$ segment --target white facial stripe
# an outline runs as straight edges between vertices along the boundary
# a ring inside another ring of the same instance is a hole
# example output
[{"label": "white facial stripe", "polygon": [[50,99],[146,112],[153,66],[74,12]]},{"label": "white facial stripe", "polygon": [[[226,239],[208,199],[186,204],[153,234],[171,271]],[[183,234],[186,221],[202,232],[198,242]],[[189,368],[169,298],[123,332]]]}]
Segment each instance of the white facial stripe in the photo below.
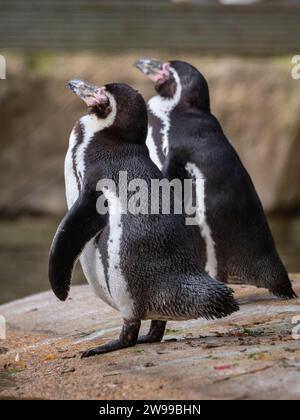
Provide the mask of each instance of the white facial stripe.
[{"label": "white facial stripe", "polygon": [[[84,157],[86,149],[96,133],[110,127],[114,123],[117,113],[117,106],[115,98],[110,93],[106,92],[106,94],[109,99],[112,110],[106,118],[101,119],[94,115],[86,115],[79,120],[83,130],[84,136],[82,143],[78,147],[75,154],[75,160],[76,170],[81,186],[85,171],[85,164]],[[75,128],[71,132],[69,143],[69,146],[65,161],[65,172],[66,194],[68,208],[70,209],[77,199],[79,195],[78,181],[74,172],[73,161],[73,155],[78,140],[76,135]]]},{"label": "white facial stripe", "polygon": [[151,111],[154,115],[162,121],[163,128],[161,132],[162,136],[162,150],[165,155],[167,155],[169,150],[169,139],[168,139],[170,128],[170,114],[173,109],[179,104],[181,97],[182,91],[182,87],[180,79],[177,72],[173,68],[169,68],[176,82],[176,90],[174,96],[171,98],[164,98],[160,96],[156,96],[151,99],[148,104]]},{"label": "white facial stripe", "polygon": [[117,114],[117,104],[115,99],[113,95],[108,92],[105,92],[107,97],[109,98],[110,105],[112,109],[110,113],[106,118],[102,119],[98,119],[100,126],[101,127],[97,130],[100,131],[113,125],[115,121]]},{"label": "white facial stripe", "polygon": [[149,150],[151,159],[160,170],[162,170],[163,165],[159,158],[156,144],[155,143],[153,136],[153,129],[150,125],[148,128],[148,133],[147,137],[146,144]]},{"label": "white facial stripe", "polygon": [[120,253],[123,230],[121,216],[122,218],[122,206],[121,201],[117,195],[112,191],[108,190],[104,190],[103,192],[108,202],[109,210],[109,228],[108,255],[108,279],[112,298],[116,306],[124,319],[131,319],[133,315],[133,301],[128,291],[127,282],[123,275],[120,264]]},{"label": "white facial stripe", "polygon": [[115,99],[111,94],[107,92],[107,95],[109,99],[112,110],[107,117],[102,119],[97,116],[93,114],[84,116],[80,120],[84,133],[84,139],[82,143],[78,148],[76,157],[77,169],[78,174],[83,178],[85,173],[85,159],[84,161],[85,152],[89,144],[94,138],[95,134],[113,125],[117,114],[117,105]]},{"label": "white facial stripe", "polygon": [[216,252],[215,247],[215,243],[212,237],[212,233],[207,221],[206,212],[205,199],[205,179],[203,175],[199,169],[195,164],[191,163],[187,163],[186,169],[191,176],[195,179],[199,179],[204,180],[204,182],[199,182],[200,189],[197,188],[197,217],[199,221],[199,225],[203,239],[205,240],[206,246],[207,260],[205,268],[206,272],[212,277],[215,278],[218,273],[218,266]]}]

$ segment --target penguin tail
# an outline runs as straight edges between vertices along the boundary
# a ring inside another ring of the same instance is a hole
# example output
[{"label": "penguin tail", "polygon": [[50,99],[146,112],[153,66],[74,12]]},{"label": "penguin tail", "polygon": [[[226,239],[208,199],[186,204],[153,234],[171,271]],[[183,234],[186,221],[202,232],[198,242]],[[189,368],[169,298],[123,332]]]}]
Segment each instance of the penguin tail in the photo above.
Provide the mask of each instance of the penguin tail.
[{"label": "penguin tail", "polygon": [[289,299],[298,298],[292,287],[292,284],[286,269],[277,253],[273,253],[264,259],[262,265],[258,265],[258,269],[256,273],[256,277],[259,283],[259,286],[268,288],[271,293],[280,298]]},{"label": "penguin tail", "polygon": [[276,296],[280,298],[289,300],[293,299],[298,298],[298,297],[294,290],[293,290],[291,282],[288,276],[287,276],[282,280],[277,282],[269,288],[269,291]]},{"label": "penguin tail", "polygon": [[189,276],[182,278],[169,278],[168,284],[164,291],[160,291],[155,303],[156,308],[152,308],[155,312],[171,320],[190,319],[204,318],[207,319],[219,319],[230,315],[240,309],[233,295],[234,291],[224,284],[204,274],[203,275]]}]

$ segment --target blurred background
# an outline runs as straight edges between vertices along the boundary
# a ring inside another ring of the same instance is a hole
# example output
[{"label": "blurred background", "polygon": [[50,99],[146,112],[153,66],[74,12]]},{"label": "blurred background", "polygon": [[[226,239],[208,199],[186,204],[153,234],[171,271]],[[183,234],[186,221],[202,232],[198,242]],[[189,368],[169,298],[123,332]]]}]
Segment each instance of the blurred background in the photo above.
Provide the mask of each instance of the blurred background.
[{"label": "blurred background", "polygon": [[[64,87],[69,78],[84,78],[99,84],[114,81],[122,81],[135,86],[147,99],[153,94],[153,85],[132,66],[137,57],[146,55],[166,60],[177,58],[191,62],[201,70],[208,80],[211,92],[213,113],[220,119],[226,133],[238,151],[256,186],[265,208],[280,252],[290,272],[300,272],[300,81],[292,78],[292,57],[300,54],[300,1],[292,0],[221,0],[71,0],[0,0],[0,54],[6,58],[6,80],[0,80],[0,276],[0,302],[5,302],[49,288],[47,277],[48,250],[59,220],[66,211],[63,176],[63,163],[68,144],[68,137],[76,119],[85,113],[84,105]],[[76,283],[84,281],[80,269],[76,270]]]}]

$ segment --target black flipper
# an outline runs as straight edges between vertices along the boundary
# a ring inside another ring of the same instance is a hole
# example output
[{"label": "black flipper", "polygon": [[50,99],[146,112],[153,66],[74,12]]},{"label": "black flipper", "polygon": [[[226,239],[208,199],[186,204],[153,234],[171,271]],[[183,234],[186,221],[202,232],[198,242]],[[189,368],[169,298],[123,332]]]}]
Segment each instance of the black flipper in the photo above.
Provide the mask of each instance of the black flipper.
[{"label": "black flipper", "polygon": [[189,176],[185,168],[187,162],[191,160],[189,154],[186,150],[180,150],[180,155],[175,151],[170,151],[163,166],[162,171],[163,177],[168,179],[170,181],[174,179],[179,179],[183,180],[189,178]]},{"label": "black flipper", "polygon": [[66,215],[60,224],[51,246],[49,260],[49,266],[48,270],[50,283],[53,291],[58,298],[63,301],[67,298],[70,287],[72,274],[74,266],[83,249],[87,242],[91,239],[105,227],[107,221],[107,217],[98,213],[96,209],[96,203],[99,193],[85,190],[83,190],[78,199]]}]

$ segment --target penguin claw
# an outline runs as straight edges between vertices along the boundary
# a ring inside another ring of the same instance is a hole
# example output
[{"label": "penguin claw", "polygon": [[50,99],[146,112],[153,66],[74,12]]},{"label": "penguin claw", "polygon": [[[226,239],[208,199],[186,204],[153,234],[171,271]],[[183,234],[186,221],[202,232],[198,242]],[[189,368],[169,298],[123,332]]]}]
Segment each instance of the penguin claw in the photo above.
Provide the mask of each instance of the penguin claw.
[{"label": "penguin claw", "polygon": [[110,350],[106,351],[100,351],[100,348],[96,348],[94,349],[89,349],[83,352],[81,352],[81,359],[92,357],[94,357],[94,356],[108,352]]},{"label": "penguin claw", "polygon": [[101,347],[93,349],[89,349],[81,353],[81,359],[92,357],[112,351],[114,350],[104,349],[106,350],[102,349],[102,345]]},{"label": "penguin claw", "polygon": [[81,353],[81,359],[91,357],[97,355],[92,351],[94,350],[86,350],[88,351],[83,351],[85,352]]}]

